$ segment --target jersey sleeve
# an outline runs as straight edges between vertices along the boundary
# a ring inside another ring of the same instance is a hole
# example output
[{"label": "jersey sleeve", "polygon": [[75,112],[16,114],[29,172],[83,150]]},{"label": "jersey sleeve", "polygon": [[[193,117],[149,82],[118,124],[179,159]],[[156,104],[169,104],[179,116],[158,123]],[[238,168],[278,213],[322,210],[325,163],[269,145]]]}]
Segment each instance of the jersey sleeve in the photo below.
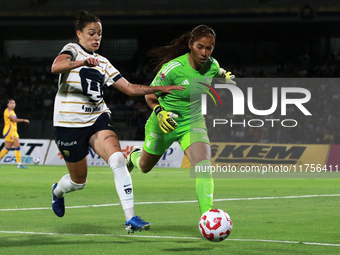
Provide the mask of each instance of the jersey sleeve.
[{"label": "jersey sleeve", "polygon": [[73,43],[69,43],[65,45],[59,54],[59,55],[63,54],[67,54],[71,56],[73,61],[74,60],[75,60],[78,54],[78,53],[77,49]]},{"label": "jersey sleeve", "polygon": [[105,76],[105,80],[104,84],[108,85],[106,86],[111,86],[113,84],[121,78],[123,77],[119,71],[108,61],[107,66],[106,64]]},{"label": "jersey sleeve", "polygon": [[7,108],[4,112],[4,118],[9,118],[10,114]]}]

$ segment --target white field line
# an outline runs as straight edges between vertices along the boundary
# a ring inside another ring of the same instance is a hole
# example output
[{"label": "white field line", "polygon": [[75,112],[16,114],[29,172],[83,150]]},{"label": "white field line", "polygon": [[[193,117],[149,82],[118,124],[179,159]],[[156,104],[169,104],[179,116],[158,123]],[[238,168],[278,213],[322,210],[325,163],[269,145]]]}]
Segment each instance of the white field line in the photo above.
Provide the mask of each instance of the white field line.
[{"label": "white field line", "polygon": [[[284,199],[305,198],[326,197],[336,197],[340,196],[340,194],[325,194],[323,195],[308,195],[292,196],[270,197],[264,197],[242,198],[234,198],[218,199],[214,199],[214,202],[225,201],[232,201],[253,200],[258,200],[279,199]],[[196,200],[191,200],[187,201],[170,201],[148,202],[138,202],[134,203],[135,205],[154,204],[167,204],[188,203],[194,203],[199,202]],[[0,212],[7,211],[16,211],[37,210],[49,210],[52,208],[50,207],[37,207],[35,208],[16,208],[4,209],[0,209]],[[106,204],[94,205],[72,206],[66,206],[65,208],[73,209],[78,208],[102,207],[116,206],[120,205],[120,203],[116,203],[112,204]]]},{"label": "white field line", "polygon": [[[68,236],[82,236],[86,237],[89,236],[94,237],[124,237],[137,238],[160,239],[179,239],[200,240],[204,240],[203,238],[193,237],[168,236],[155,236],[133,235],[125,235],[103,234],[84,234],[62,233],[53,233],[35,232],[13,231],[0,231],[0,233],[5,234],[13,234],[36,235],[45,235]],[[272,240],[254,239],[232,239],[228,238],[227,241],[231,241],[254,242],[262,242],[275,243],[298,244],[312,245],[327,246],[340,247],[340,244],[324,243],[307,242],[295,241]]]}]

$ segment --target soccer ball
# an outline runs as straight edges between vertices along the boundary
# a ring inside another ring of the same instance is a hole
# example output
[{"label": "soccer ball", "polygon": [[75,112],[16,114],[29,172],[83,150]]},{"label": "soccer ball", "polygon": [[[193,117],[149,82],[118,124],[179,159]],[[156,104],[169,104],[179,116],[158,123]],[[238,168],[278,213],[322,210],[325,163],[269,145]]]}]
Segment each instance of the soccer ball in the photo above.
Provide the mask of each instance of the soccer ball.
[{"label": "soccer ball", "polygon": [[33,163],[36,165],[40,163],[40,158],[34,157],[33,159]]},{"label": "soccer ball", "polygon": [[218,242],[222,241],[228,237],[232,229],[232,220],[231,222],[230,217],[225,211],[218,209],[212,209],[204,213],[200,219],[198,226],[201,233],[203,237],[210,241],[214,242]]}]

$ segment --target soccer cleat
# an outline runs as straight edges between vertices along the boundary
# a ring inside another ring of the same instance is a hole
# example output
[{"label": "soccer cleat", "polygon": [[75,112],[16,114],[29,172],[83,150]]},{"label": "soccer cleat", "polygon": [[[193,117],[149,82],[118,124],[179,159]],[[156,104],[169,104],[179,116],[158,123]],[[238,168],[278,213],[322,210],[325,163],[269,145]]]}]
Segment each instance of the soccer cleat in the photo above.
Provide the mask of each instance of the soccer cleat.
[{"label": "soccer cleat", "polygon": [[59,198],[54,194],[54,191],[58,184],[56,183],[52,185],[52,208],[55,214],[59,217],[63,217],[65,213],[65,209],[64,198],[65,197]]},{"label": "soccer cleat", "polygon": [[17,168],[22,169],[27,169],[29,168],[21,164],[19,164],[18,163]]},{"label": "soccer cleat", "polygon": [[134,146],[134,147],[128,156],[127,155],[126,161],[126,165],[129,172],[131,172],[133,170],[134,166],[134,165],[131,158],[132,154],[133,153],[137,151],[141,151],[142,149],[142,147],[138,146]]},{"label": "soccer cleat", "polygon": [[146,222],[138,216],[135,216],[130,219],[130,220],[125,223],[125,229],[126,229],[128,234],[133,233],[136,231],[138,231],[140,232],[144,230],[149,230],[151,226],[151,223],[147,222]]}]

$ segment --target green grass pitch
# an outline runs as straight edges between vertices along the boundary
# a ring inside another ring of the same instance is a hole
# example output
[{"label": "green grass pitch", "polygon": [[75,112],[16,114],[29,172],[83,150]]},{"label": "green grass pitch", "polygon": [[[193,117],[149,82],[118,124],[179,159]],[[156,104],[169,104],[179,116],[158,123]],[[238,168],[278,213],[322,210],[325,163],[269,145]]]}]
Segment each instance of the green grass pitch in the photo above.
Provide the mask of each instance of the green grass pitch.
[{"label": "green grass pitch", "polygon": [[115,188],[113,174],[109,167],[89,167],[88,180],[85,189],[67,194],[65,198],[66,214],[62,219],[55,216],[51,208],[51,185],[67,173],[66,167],[33,165],[26,169],[17,169],[15,165],[1,165],[0,172],[0,254],[163,254],[326,254],[340,254],[340,223],[339,216],[340,201],[339,178],[215,178],[214,207],[225,210],[231,217],[233,224],[233,229],[229,237],[224,242],[212,243],[202,238],[198,229],[200,214],[195,191],[195,179],[190,177],[189,169],[176,169],[156,168],[146,175],[135,169],[131,174],[133,180],[136,214],[152,223],[150,231],[140,232],[127,236],[124,227],[125,220]]}]

